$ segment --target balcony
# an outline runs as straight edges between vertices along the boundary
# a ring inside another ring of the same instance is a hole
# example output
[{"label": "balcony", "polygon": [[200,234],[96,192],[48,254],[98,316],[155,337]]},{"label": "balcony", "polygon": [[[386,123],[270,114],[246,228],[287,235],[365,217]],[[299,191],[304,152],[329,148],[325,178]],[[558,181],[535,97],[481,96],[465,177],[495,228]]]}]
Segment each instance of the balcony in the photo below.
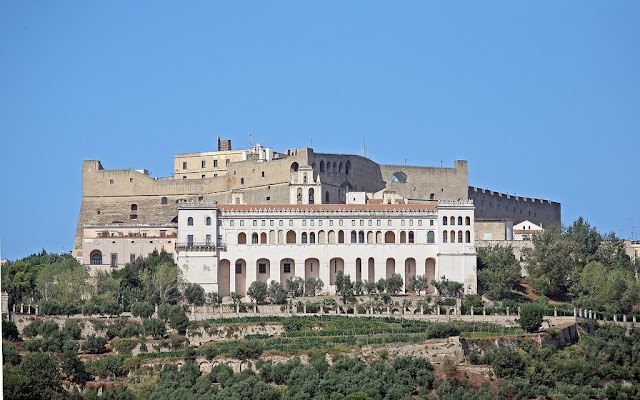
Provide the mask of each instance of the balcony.
[{"label": "balcony", "polygon": [[226,244],[222,243],[217,243],[217,244],[209,242],[180,242],[175,244],[176,251],[191,251],[198,252],[196,251],[207,252],[215,251],[217,250],[224,251],[228,250]]}]

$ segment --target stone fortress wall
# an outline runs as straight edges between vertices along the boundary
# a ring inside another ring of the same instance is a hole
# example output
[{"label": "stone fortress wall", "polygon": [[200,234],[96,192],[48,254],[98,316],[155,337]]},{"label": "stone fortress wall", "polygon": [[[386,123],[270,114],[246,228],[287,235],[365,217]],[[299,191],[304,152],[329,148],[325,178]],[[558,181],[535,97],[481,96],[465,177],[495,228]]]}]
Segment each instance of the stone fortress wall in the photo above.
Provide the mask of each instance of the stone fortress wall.
[{"label": "stone fortress wall", "polygon": [[515,224],[528,220],[540,226],[545,227],[550,224],[561,222],[561,204],[553,201],[538,198],[510,195],[470,186],[468,189],[468,198],[473,199],[476,208],[475,213],[476,219],[490,219],[513,220]]},{"label": "stone fortress wall", "polygon": [[[233,191],[242,191],[244,204],[290,204],[290,190],[293,174],[300,167],[309,165],[313,170],[315,178],[321,181],[321,193],[316,194],[316,203],[345,203],[347,191],[377,192],[383,189],[394,191],[414,203],[442,200],[474,199],[476,218],[511,218],[518,222],[528,219],[537,224],[560,221],[560,204],[546,200],[509,196],[468,186],[468,166],[465,160],[455,160],[453,167],[433,167],[379,164],[365,157],[348,154],[315,153],[311,148],[288,149],[270,161],[251,159],[233,162],[227,165],[224,175],[182,179],[180,175],[161,178],[150,177],[146,170],[124,169],[104,169],[100,161],[88,160],[83,162],[83,175],[82,198],[74,244],[74,255],[81,258],[84,225],[119,224],[157,224],[177,222],[179,201],[215,201],[221,204],[231,204]],[[189,176],[201,176],[197,170]]]}]

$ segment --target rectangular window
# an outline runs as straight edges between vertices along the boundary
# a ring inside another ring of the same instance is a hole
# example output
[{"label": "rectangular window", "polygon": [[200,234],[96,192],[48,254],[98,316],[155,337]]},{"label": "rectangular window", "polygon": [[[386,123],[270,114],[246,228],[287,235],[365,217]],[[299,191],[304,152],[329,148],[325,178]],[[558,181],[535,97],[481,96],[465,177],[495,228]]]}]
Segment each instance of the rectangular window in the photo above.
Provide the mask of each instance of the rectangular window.
[{"label": "rectangular window", "polygon": [[205,179],[206,175],[204,174],[202,174],[201,177],[201,179]]},{"label": "rectangular window", "polygon": [[329,226],[333,226],[333,220],[329,220]]},{"label": "rectangular window", "polygon": [[222,220],[218,220],[217,225],[217,226],[221,227],[222,225]]},{"label": "rectangular window", "polygon": [[111,261],[110,265],[113,267],[117,267],[117,253],[111,253]]},{"label": "rectangular window", "polygon": [[218,166],[218,160],[215,160],[213,161],[214,165],[213,163],[214,168],[217,168]]},{"label": "rectangular window", "polygon": [[323,226],[323,220],[319,220],[318,222],[318,226]]},{"label": "rectangular window", "polygon": [[405,219],[401,220],[401,226],[405,226],[405,220],[403,220]]},{"label": "rectangular window", "polygon": [[160,237],[162,238],[166,237],[166,235],[167,231],[165,230],[160,230]]},{"label": "rectangular window", "polygon": [[264,263],[259,263],[258,268],[258,273],[261,274],[266,274],[266,264]]},{"label": "rectangular window", "polygon": [[217,235],[217,244],[220,245],[222,244],[222,235]]},{"label": "rectangular window", "polygon": [[315,221],[314,220],[310,220],[310,226],[314,226]]},{"label": "rectangular window", "polygon": [[377,226],[381,226],[381,220],[377,219],[379,220],[376,220],[376,224]]},{"label": "rectangular window", "polygon": [[279,226],[283,226],[283,220],[279,220]]},{"label": "rectangular window", "polygon": [[211,236],[212,235],[208,234],[206,236],[206,245],[209,246],[212,244],[211,241]]},{"label": "rectangular window", "polygon": [[240,220],[240,226],[244,226],[244,220]]},{"label": "rectangular window", "polygon": [[392,221],[390,218],[388,221],[388,226],[392,226]]},{"label": "rectangular window", "polygon": [[414,224],[414,220],[409,220],[409,226],[413,226]]},{"label": "rectangular window", "polygon": [[339,221],[339,225],[342,226],[343,226],[343,221],[341,218]]},{"label": "rectangular window", "polygon": [[187,169],[187,162],[183,162],[182,165],[182,169],[185,170]]},{"label": "rectangular window", "polygon": [[142,237],[147,237],[147,232],[143,232],[142,235]]},{"label": "rectangular window", "polygon": [[356,221],[354,220],[351,221],[352,225],[352,226],[356,226]]},{"label": "rectangular window", "polygon": [[287,274],[291,273],[291,265],[288,263],[284,263],[283,266],[283,273]]},{"label": "rectangular window", "polygon": [[434,220],[432,219],[429,220],[429,225],[432,226],[434,226]]},{"label": "rectangular window", "polygon": [[230,160],[228,159],[225,160],[225,165],[228,167],[230,163]]},{"label": "rectangular window", "polygon": [[187,238],[187,245],[189,246],[193,246],[194,240],[194,236],[192,235],[188,235]]},{"label": "rectangular window", "polygon": [[252,223],[253,226],[257,226],[257,220],[253,220]]},{"label": "rectangular window", "polygon": [[269,223],[270,226],[274,226],[274,220],[270,220]]},{"label": "rectangular window", "polygon": [[261,220],[261,226],[266,226],[266,220]]},{"label": "rectangular window", "polygon": [[372,226],[372,220],[368,220],[368,226]]},{"label": "rectangular window", "polygon": [[289,226],[293,226],[293,220],[289,220]]},{"label": "rectangular window", "polygon": [[306,220],[302,220],[302,225],[305,226],[306,226]]},{"label": "rectangular window", "polygon": [[136,258],[136,254],[135,253],[131,253],[133,254],[130,254],[130,263],[134,263]]},{"label": "rectangular window", "polygon": [[360,220],[360,226],[364,226],[364,220]]},{"label": "rectangular window", "polygon": [[235,266],[235,273],[238,274],[242,274],[242,264],[240,263],[236,263]]},{"label": "rectangular window", "polygon": [[234,220],[230,220],[229,223],[230,226],[234,226]]},{"label": "rectangular window", "polygon": [[418,226],[422,226],[423,225],[423,221],[422,220],[418,220]]},{"label": "rectangular window", "polygon": [[201,168],[206,168],[206,161],[202,160],[201,163]]}]

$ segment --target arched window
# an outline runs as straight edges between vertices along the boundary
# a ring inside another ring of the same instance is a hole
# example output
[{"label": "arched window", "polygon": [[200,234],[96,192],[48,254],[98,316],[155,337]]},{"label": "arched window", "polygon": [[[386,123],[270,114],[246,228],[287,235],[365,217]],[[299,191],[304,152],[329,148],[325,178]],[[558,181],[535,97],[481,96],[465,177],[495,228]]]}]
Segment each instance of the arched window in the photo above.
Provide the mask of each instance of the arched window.
[{"label": "arched window", "polygon": [[409,231],[408,234],[408,243],[415,243],[414,233],[413,231]]},{"label": "arched window", "polygon": [[267,234],[266,232],[262,232],[260,235],[260,243],[263,244],[267,244]]},{"label": "arched window", "polygon": [[328,205],[329,201],[329,191],[326,191],[325,196],[325,203],[327,203]]},{"label": "arched window", "polygon": [[258,239],[258,235],[257,233],[253,233],[252,236],[252,244],[257,244],[259,243]]},{"label": "arched window", "polygon": [[351,231],[351,243],[357,243],[357,235],[356,231]]},{"label": "arched window", "polygon": [[446,230],[444,232],[443,230],[442,243],[448,243],[448,233]]},{"label": "arched window", "polygon": [[398,171],[393,174],[391,178],[392,182],[399,183],[406,183],[407,181],[407,176],[405,173]]},{"label": "arched window", "polygon": [[385,243],[395,243],[395,233],[392,231],[387,231],[385,234]]},{"label": "arched window", "polygon": [[466,216],[468,217],[465,217],[465,225],[470,225],[470,217]]},{"label": "arched window", "polygon": [[311,166],[314,171],[316,168],[316,164],[314,161]]},{"label": "arched window", "polygon": [[345,174],[349,175],[351,170],[351,163],[349,160],[346,162],[345,169]]},{"label": "arched window", "polygon": [[296,242],[296,235],[295,231],[291,230],[288,230],[286,234],[286,243],[289,244],[295,244]]},{"label": "arched window", "polygon": [[188,217],[187,221],[187,225],[189,226],[193,226],[193,219],[192,217]]},{"label": "arched window", "polygon": [[435,200],[435,194],[433,193],[431,193],[429,198],[431,199],[429,200]]},{"label": "arched window", "polygon": [[244,178],[241,178],[241,184],[244,184]]},{"label": "arched window", "polygon": [[321,160],[320,163],[319,168],[320,166],[320,172],[323,173],[325,172],[325,164],[324,160]]},{"label": "arched window", "polygon": [[337,163],[335,162],[333,162],[333,166],[332,169],[334,174],[337,173]]},{"label": "arched window", "polygon": [[311,232],[309,235],[309,243],[311,244],[315,244],[316,242],[316,237],[315,233]]},{"label": "arched window", "polygon": [[471,243],[471,233],[468,229],[465,233],[466,244],[467,243]]},{"label": "arched window", "polygon": [[303,184],[307,184],[308,182],[308,177],[306,173],[304,173],[303,176]]},{"label": "arched window", "polygon": [[95,250],[91,252],[90,257],[90,264],[93,265],[101,265],[102,263],[102,255],[101,251],[97,250]]},{"label": "arched window", "polygon": [[308,191],[308,198],[309,204],[314,204],[314,189],[312,188],[311,187]]},{"label": "arched window", "polygon": [[344,232],[343,230],[339,230],[338,233],[338,243],[345,243],[345,239]]},{"label": "arched window", "polygon": [[137,208],[137,204],[131,204],[131,211],[137,211],[138,207]]},{"label": "arched window", "polygon": [[400,234],[400,243],[406,243],[406,233],[405,231],[401,231]]},{"label": "arched window", "polygon": [[206,224],[207,226],[211,226],[211,218],[212,217],[208,216],[206,218]]},{"label": "arched window", "polygon": [[458,231],[457,242],[459,243],[463,243],[463,233],[462,231]]},{"label": "arched window", "polygon": [[164,205],[168,204],[168,200],[167,197],[162,197],[161,200],[161,204]]},{"label": "arched window", "polygon": [[443,225],[447,225],[448,221],[446,215],[444,218],[443,216],[442,223]]},{"label": "arched window", "polygon": [[358,234],[358,243],[364,243],[365,236],[363,231],[359,231]]},{"label": "arched window", "polygon": [[302,190],[303,189],[299,188],[297,190],[297,204],[302,204],[303,200],[302,195]]},{"label": "arched window", "polygon": [[238,244],[246,244],[247,240],[246,238],[246,234],[243,232],[242,232],[238,234]]},{"label": "arched window", "polygon": [[453,231],[450,231],[449,240],[450,238],[450,243],[455,243],[455,231],[451,230]]},{"label": "arched window", "polygon": [[299,164],[297,162],[293,162],[290,167],[290,172],[297,172],[299,168]]},{"label": "arched window", "polygon": [[458,219],[458,225],[462,225],[463,224],[463,220],[461,216],[459,216]]},{"label": "arched window", "polygon": [[455,225],[455,217],[451,216],[450,219],[450,225]]},{"label": "arched window", "polygon": [[435,244],[435,236],[434,231],[428,231],[427,236],[427,243],[433,244],[434,242]]},{"label": "arched window", "polygon": [[343,165],[341,161],[338,166],[338,171],[339,173],[343,173]]},{"label": "arched window", "polygon": [[303,232],[301,236],[301,242],[304,244],[308,243],[307,242],[307,233],[305,232]]}]

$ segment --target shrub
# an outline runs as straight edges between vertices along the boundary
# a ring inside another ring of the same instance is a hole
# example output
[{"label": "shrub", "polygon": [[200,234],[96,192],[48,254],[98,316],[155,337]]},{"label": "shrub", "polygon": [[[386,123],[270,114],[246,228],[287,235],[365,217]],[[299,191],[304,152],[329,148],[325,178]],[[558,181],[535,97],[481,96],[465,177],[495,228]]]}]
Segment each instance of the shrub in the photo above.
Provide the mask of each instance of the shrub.
[{"label": "shrub", "polygon": [[81,334],[82,330],[78,321],[76,320],[68,319],[65,323],[63,328],[63,332],[67,334],[71,338],[76,340],[81,339]]},{"label": "shrub", "polygon": [[165,324],[162,320],[155,318],[151,318],[144,320],[143,324],[145,335],[151,336],[155,339],[159,339],[163,337],[166,332],[166,328]]},{"label": "shrub", "polygon": [[205,292],[203,288],[199,284],[195,283],[188,283],[185,288],[185,296],[188,303],[193,304],[200,306],[204,304],[205,300]]},{"label": "shrub", "polygon": [[9,340],[16,341],[19,339],[19,333],[17,328],[14,322],[10,320],[3,320],[2,323],[2,338]]},{"label": "shrub", "polygon": [[524,304],[521,308],[520,317],[518,321],[523,330],[531,333],[538,331],[542,324],[543,318],[543,309],[537,305],[533,304]]},{"label": "shrub", "polygon": [[181,334],[185,334],[189,322],[188,318],[185,313],[181,306],[177,305],[178,306],[173,306],[170,312],[169,319],[171,326]]},{"label": "shrub", "polygon": [[59,330],[59,328],[58,324],[53,321],[45,321],[39,326],[38,333],[44,337],[52,335],[55,332]]},{"label": "shrub", "polygon": [[154,306],[147,302],[135,302],[131,307],[131,311],[134,316],[143,318],[144,319],[151,317],[154,312]]},{"label": "shrub", "polygon": [[30,323],[23,328],[23,336],[27,338],[32,338],[36,337],[39,333],[39,328],[42,323],[42,321],[36,320]]},{"label": "shrub", "polygon": [[513,378],[523,376],[525,372],[525,362],[519,353],[508,347],[503,346],[496,351],[493,358],[492,365],[494,371],[499,378]]},{"label": "shrub", "polygon": [[106,348],[105,346],[107,342],[106,338],[102,336],[90,335],[82,345],[82,350],[83,350],[91,354],[100,354],[106,352]]}]

